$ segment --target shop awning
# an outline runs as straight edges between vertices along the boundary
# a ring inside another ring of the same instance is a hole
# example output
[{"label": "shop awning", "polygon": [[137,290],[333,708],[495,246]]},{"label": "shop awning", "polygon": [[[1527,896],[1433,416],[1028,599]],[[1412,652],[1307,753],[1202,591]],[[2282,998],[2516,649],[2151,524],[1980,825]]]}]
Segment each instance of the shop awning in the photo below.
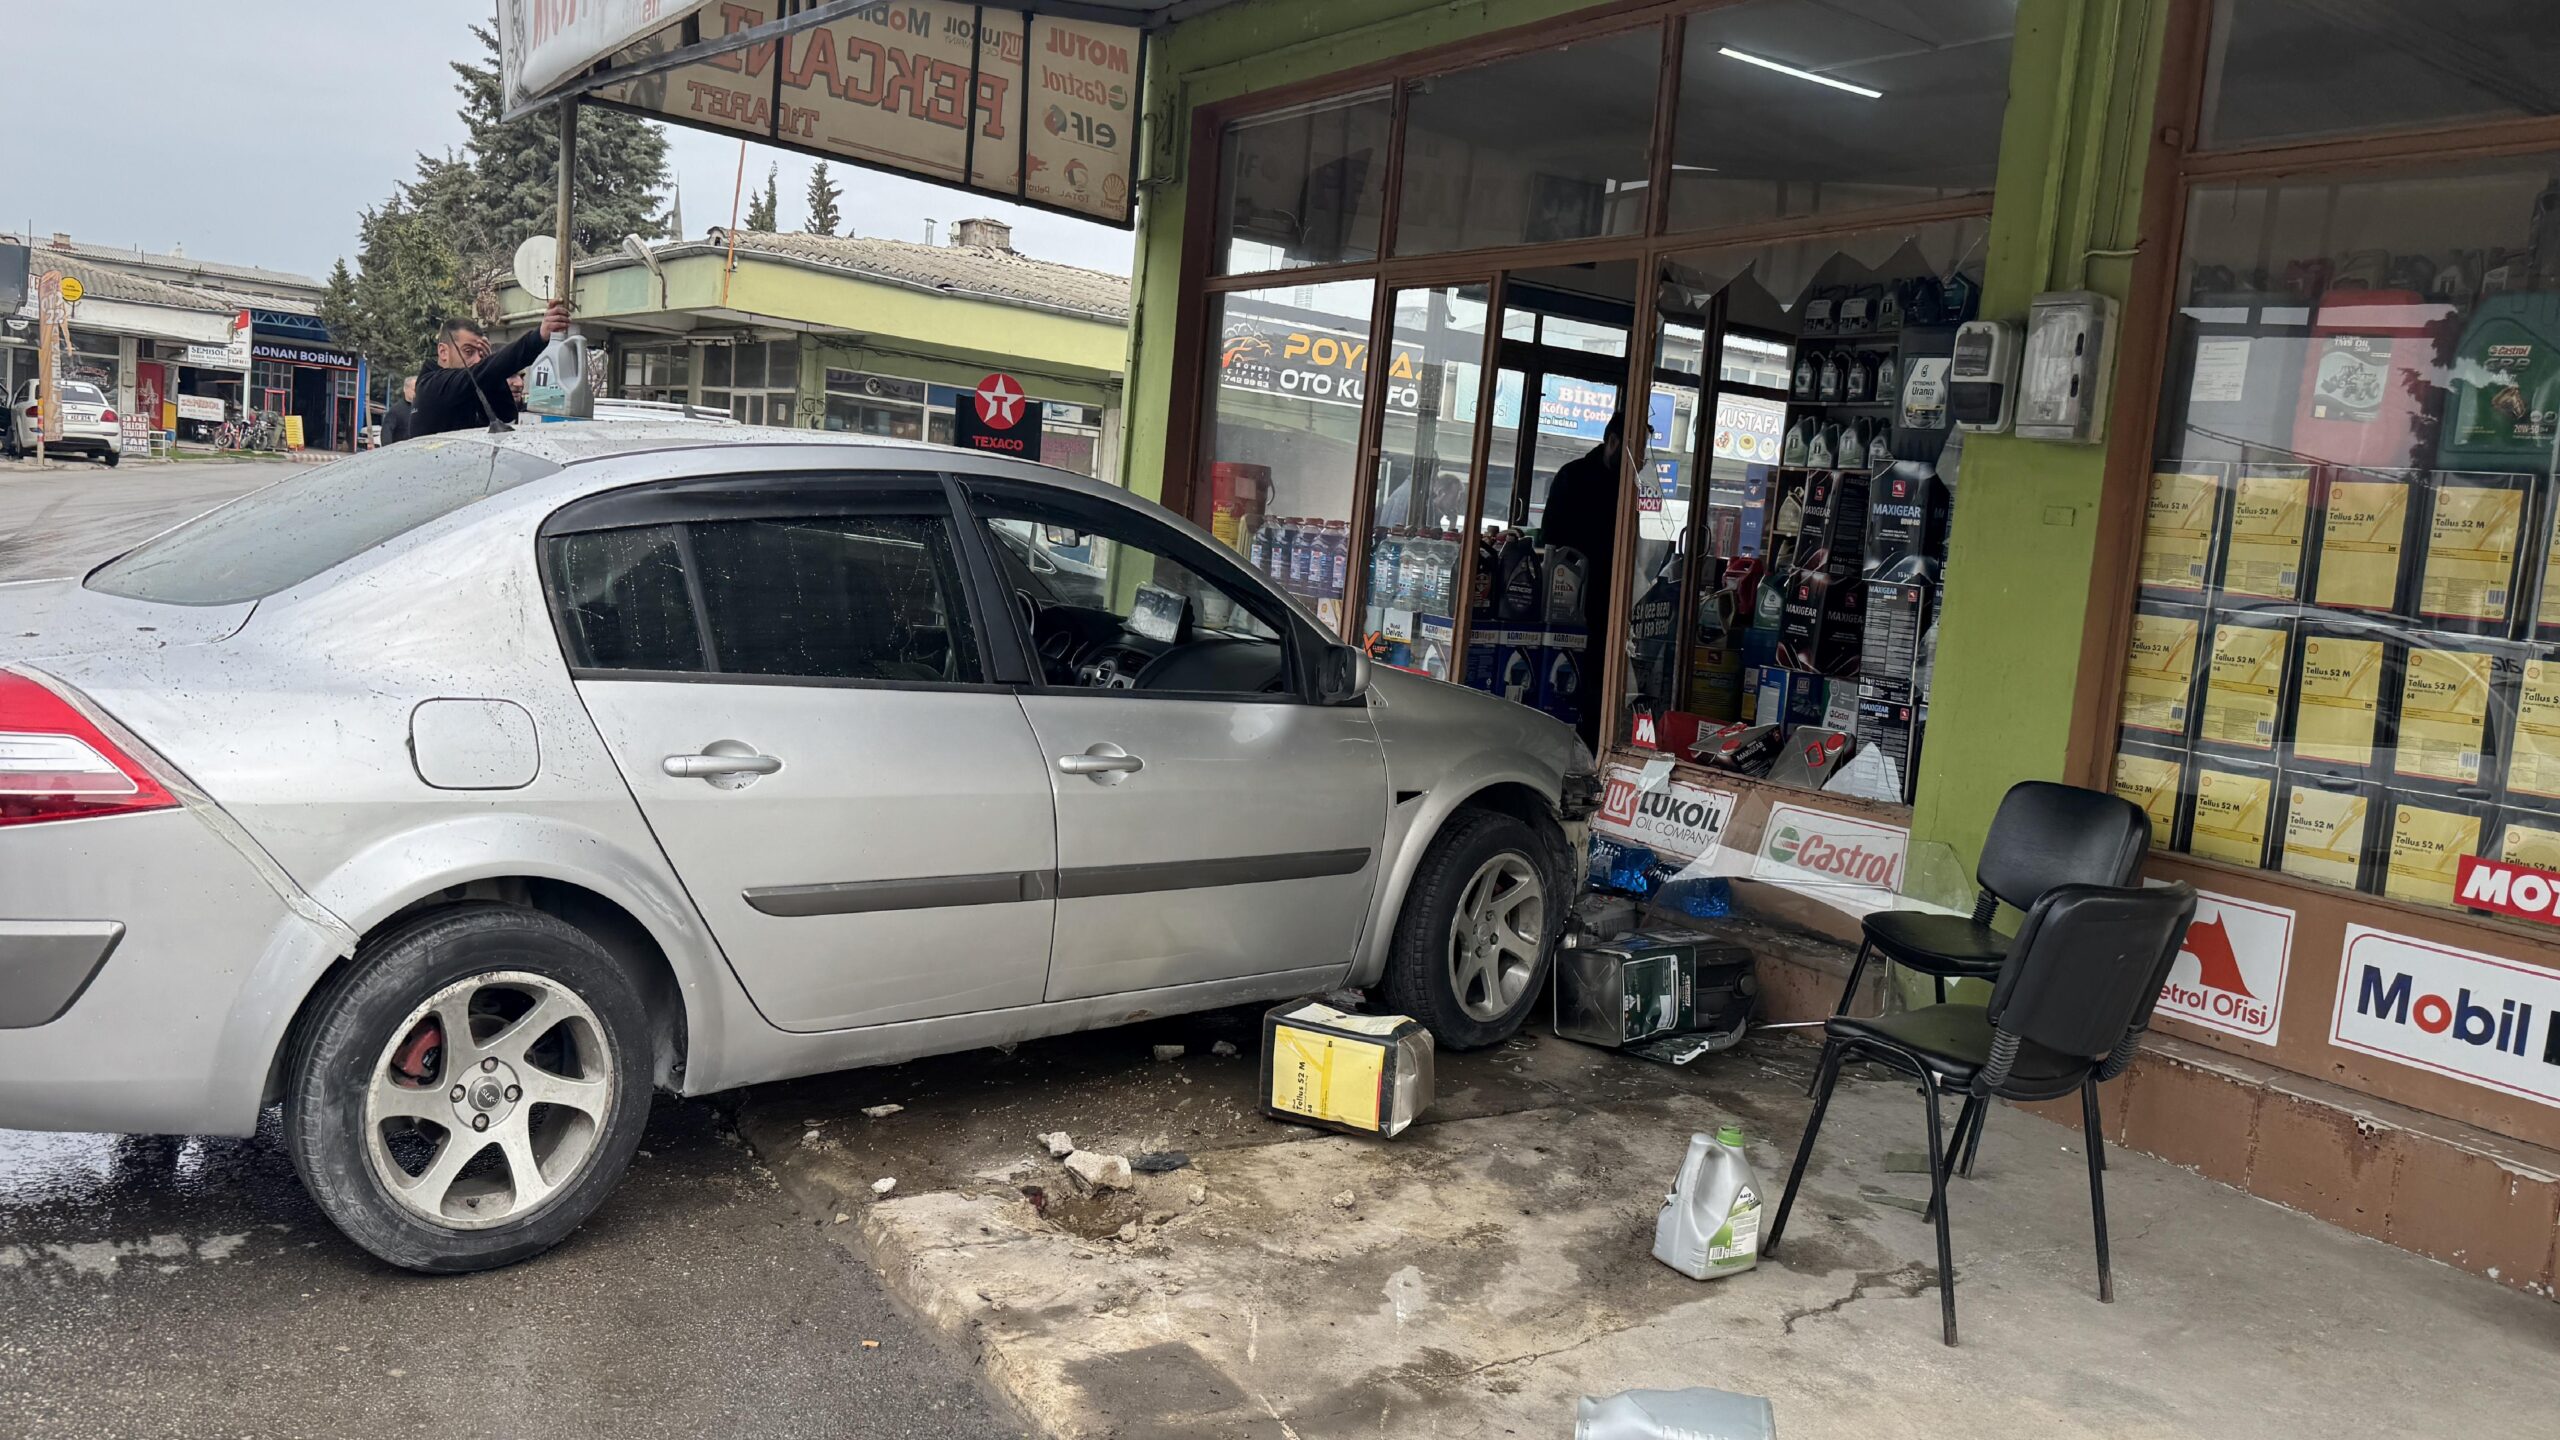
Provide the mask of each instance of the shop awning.
[{"label": "shop awning", "polygon": [[509,119],[567,99],[610,105],[674,124],[726,134],[1124,227],[1132,224],[1146,31],[1229,0],[1054,0],[1002,7],[937,0],[686,0],[499,0],[503,87]]}]

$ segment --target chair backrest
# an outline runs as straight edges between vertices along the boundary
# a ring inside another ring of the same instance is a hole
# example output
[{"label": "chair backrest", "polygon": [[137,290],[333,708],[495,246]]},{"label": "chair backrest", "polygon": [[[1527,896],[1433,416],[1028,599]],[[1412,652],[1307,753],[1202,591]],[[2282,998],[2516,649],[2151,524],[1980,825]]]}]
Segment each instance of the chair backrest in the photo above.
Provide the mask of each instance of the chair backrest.
[{"label": "chair backrest", "polygon": [[2035,903],[2012,945],[1987,1009],[1995,1030],[2064,1055],[2096,1062],[2110,1056],[2129,1035],[2147,1025],[2196,909],[2194,888],[2181,882],[2151,887],[2056,886]]},{"label": "chair backrest", "polygon": [[1993,820],[1976,873],[1983,889],[2022,911],[2030,909],[2047,890],[2065,884],[2119,887],[2137,885],[2150,842],[2150,823],[2142,808],[2114,794],[2044,781],[2024,781],[2008,790]]}]

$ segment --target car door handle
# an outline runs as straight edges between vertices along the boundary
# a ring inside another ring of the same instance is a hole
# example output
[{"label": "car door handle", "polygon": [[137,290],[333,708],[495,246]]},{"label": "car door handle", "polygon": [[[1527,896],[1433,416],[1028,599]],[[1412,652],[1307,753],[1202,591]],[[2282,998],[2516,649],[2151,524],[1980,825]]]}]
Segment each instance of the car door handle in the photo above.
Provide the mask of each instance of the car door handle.
[{"label": "car door handle", "polygon": [[1142,758],[1122,752],[1116,745],[1096,745],[1084,753],[1059,756],[1056,762],[1059,770],[1064,774],[1098,777],[1137,772],[1145,768]]},{"label": "car door handle", "polygon": [[668,756],[662,760],[662,769],[669,777],[706,779],[728,776],[757,776],[774,774],[783,766],[778,757],[760,754],[722,754],[700,753]]}]

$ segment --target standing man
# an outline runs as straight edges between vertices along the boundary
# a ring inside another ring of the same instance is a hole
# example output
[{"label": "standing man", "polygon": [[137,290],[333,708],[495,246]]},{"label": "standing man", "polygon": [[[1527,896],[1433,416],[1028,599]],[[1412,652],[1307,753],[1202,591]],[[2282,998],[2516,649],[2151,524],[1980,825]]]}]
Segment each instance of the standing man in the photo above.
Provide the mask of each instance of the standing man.
[{"label": "standing man", "polygon": [[513,422],[520,409],[506,381],[529,367],[548,341],[570,328],[567,302],[556,299],[549,304],[538,329],[494,350],[475,321],[465,318],[449,319],[438,331],[434,357],[415,377],[410,436],[423,436],[485,427],[492,421]]},{"label": "standing man", "polygon": [[414,433],[414,405],[418,380],[414,376],[403,378],[399,393],[387,407],[382,428],[382,445],[396,444],[408,438]]},{"label": "standing man", "polygon": [[1609,621],[1621,491],[1625,488],[1624,455],[1625,418],[1621,410],[1608,420],[1600,446],[1560,467],[1549,489],[1540,527],[1541,537],[1549,548],[1568,547],[1581,553],[1585,565],[1581,610],[1592,643],[1580,672],[1580,731],[1593,746],[1603,722],[1598,710],[1600,668],[1607,654],[1602,633]]}]

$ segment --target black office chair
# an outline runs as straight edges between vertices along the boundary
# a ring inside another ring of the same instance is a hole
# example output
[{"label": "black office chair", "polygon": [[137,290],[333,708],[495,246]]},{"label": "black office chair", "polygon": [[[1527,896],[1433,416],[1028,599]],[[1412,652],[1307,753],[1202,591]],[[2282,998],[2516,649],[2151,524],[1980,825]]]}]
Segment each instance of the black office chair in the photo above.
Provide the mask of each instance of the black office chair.
[{"label": "black office chair", "polygon": [[1854,1056],[1882,1062],[1918,1078],[1929,1116],[1930,1209],[1936,1234],[1945,1344],[1957,1344],[1946,1192],[1955,1153],[1942,1133],[1941,1089],[1963,1089],[1969,1113],[1997,1098],[2034,1102],[2081,1092],[2101,1301],[2113,1299],[2104,1203],[2097,1086],[2128,1069],[2195,910],[2194,889],[2181,883],[2142,889],[2063,884],[2048,890],[2029,912],[1987,1006],[1944,1004],[1877,1018],[1835,1017],[1828,1021],[1813,1110],[1762,1251],[1774,1257],[1843,1062]]}]

